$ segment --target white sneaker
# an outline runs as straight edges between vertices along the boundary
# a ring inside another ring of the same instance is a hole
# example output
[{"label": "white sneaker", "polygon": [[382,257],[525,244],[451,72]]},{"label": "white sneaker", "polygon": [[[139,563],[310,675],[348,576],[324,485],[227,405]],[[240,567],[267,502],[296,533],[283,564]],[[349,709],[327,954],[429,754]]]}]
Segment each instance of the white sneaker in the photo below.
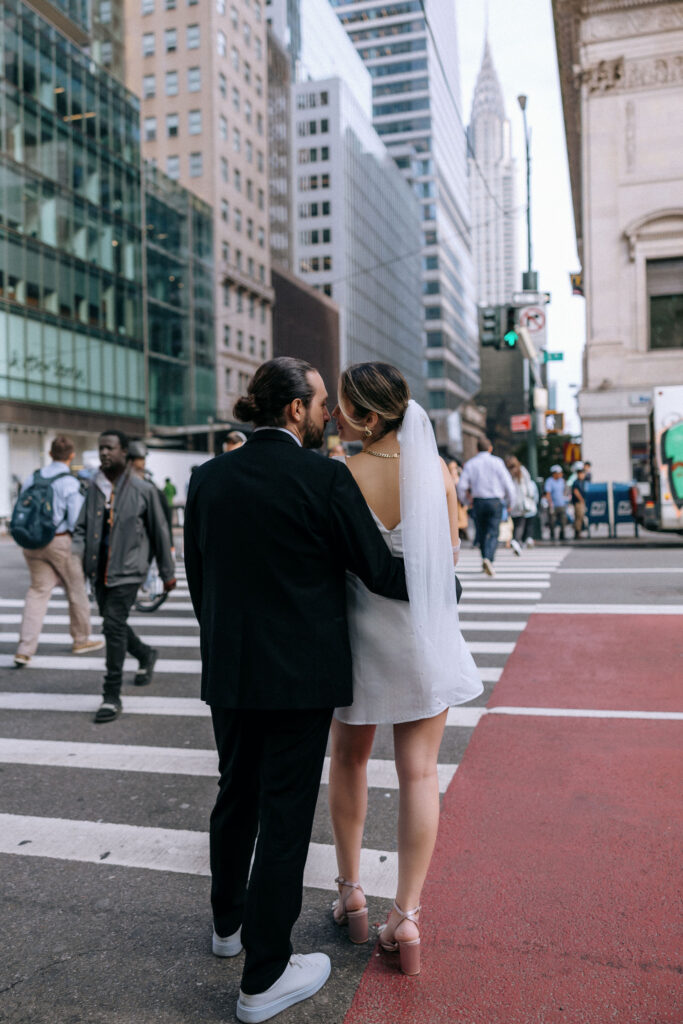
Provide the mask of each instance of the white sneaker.
[{"label": "white sneaker", "polygon": [[522,549],[520,543],[515,539],[511,539],[511,545],[512,549],[515,555],[519,557],[522,553]]},{"label": "white sneaker", "polygon": [[329,977],[331,966],[329,957],[321,952],[310,954],[292,954],[288,964],[280,978],[264,992],[253,995],[247,995],[240,991],[236,1009],[237,1019],[245,1024],[258,1024],[269,1019],[288,1007],[313,995],[321,988]]},{"label": "white sneaker", "polygon": [[241,925],[236,932],[231,935],[226,937],[222,937],[217,934],[214,927],[212,939],[212,951],[215,956],[222,957],[232,957],[236,956],[242,951],[243,947],[241,941]]},{"label": "white sneaker", "polygon": [[483,572],[492,577],[496,575],[496,574],[491,561],[487,558],[484,558],[482,564]]},{"label": "white sneaker", "polygon": [[533,539],[534,538],[528,538],[525,543],[525,546],[530,549],[534,547],[535,543]]}]

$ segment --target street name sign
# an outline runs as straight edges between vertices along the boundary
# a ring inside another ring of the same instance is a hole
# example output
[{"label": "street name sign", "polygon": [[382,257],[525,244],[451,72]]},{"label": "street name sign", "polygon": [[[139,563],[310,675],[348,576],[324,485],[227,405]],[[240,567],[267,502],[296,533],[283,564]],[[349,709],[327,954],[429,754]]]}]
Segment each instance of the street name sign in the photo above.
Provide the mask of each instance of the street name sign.
[{"label": "street name sign", "polygon": [[546,363],[552,361],[563,361],[564,357],[564,353],[560,352],[550,352],[544,349],[543,354],[543,361]]}]

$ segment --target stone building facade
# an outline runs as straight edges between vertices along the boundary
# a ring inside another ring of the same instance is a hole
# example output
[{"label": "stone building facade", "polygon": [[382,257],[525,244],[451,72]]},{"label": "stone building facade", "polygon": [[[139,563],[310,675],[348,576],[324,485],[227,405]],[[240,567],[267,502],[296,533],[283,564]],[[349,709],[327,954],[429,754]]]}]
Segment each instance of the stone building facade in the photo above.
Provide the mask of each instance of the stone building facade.
[{"label": "stone building facade", "polygon": [[583,383],[579,398],[584,456],[592,461],[594,480],[645,479],[652,388],[660,384],[683,384],[683,93],[683,4],[650,0],[553,0],[553,6],[578,248],[583,267],[587,325]]}]

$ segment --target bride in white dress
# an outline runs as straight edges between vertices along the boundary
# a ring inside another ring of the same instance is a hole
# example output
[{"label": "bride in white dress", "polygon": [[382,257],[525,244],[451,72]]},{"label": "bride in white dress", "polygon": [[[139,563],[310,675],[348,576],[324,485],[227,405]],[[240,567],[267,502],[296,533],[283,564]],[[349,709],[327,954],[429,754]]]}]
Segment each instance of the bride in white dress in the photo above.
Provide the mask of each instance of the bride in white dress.
[{"label": "bride in white dress", "polygon": [[405,559],[410,605],[371,594],[355,576],[347,575],[348,620],[353,662],[353,705],[336,710],[332,725],[329,795],[339,874],[339,898],[332,909],[335,922],[348,925],[351,941],[362,942],[368,938],[368,912],[359,877],[361,844],[367,807],[367,768],[377,723],[393,723],[396,767],[399,779],[398,880],[395,904],[379,937],[383,949],[399,952],[404,974],[420,973],[419,925],[420,896],[435,844],[439,817],[437,761],[449,706],[463,703],[481,694],[483,686],[460,632],[455,591],[454,568],[459,548],[457,499],[452,478],[438,454],[431,424],[425,411],[410,398],[407,382],[395,367],[382,363],[364,363],[349,367],[341,376],[338,403],[333,413],[342,442],[362,442],[362,451],[346,460],[390,549]]}]

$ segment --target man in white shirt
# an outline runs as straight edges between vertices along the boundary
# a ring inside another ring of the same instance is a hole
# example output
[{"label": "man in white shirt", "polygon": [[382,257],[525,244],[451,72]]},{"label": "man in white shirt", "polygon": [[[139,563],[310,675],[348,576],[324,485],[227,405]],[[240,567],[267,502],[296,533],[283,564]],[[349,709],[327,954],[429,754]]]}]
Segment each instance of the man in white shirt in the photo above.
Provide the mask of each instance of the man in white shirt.
[{"label": "man in white shirt", "polygon": [[465,504],[472,499],[472,514],[477,526],[478,539],[482,555],[482,569],[489,576],[496,575],[493,566],[498,538],[498,531],[504,506],[511,508],[515,500],[514,483],[502,459],[492,455],[492,442],[487,438],[480,438],[477,443],[478,454],[466,462],[457,487],[458,498]]},{"label": "man in white shirt", "polygon": [[[77,479],[69,471],[74,455],[74,445],[70,438],[60,435],[53,440],[50,451],[52,462],[40,471],[40,475],[47,479],[59,477],[52,486],[53,500],[53,520],[56,531],[54,537],[44,548],[22,550],[32,579],[26,597],[18,647],[14,659],[17,669],[28,665],[37,648],[43,621],[53,588],[63,585],[68,601],[73,654],[89,653],[104,647],[104,639],[90,640],[90,606],[85,587],[84,574],[80,558],[72,553],[72,534],[84,500]],[[22,486],[22,494],[31,484],[34,478],[32,473]]]}]

